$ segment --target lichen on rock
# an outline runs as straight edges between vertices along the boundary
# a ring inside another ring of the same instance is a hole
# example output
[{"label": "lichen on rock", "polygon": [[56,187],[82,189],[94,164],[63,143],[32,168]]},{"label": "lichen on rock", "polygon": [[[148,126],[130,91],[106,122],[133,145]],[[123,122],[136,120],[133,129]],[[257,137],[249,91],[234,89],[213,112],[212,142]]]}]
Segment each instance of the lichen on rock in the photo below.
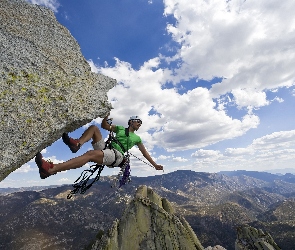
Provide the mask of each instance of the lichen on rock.
[{"label": "lichen on rock", "polygon": [[0,181],[4,179],[7,175],[34,157],[37,152],[50,145],[61,137],[62,133],[72,131],[98,117],[102,117],[110,111],[111,107],[107,97],[107,91],[116,85],[116,81],[111,78],[91,72],[90,66],[81,53],[79,45],[67,29],[57,21],[52,11],[44,7],[27,3],[22,0],[0,0],[0,119],[0,137],[1,141],[0,148]]}]

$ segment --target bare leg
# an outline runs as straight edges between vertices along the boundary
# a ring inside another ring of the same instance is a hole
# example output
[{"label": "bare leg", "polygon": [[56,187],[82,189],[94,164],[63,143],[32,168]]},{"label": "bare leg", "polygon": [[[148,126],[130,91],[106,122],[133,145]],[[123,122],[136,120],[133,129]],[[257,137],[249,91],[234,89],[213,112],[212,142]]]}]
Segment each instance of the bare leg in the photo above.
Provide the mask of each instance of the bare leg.
[{"label": "bare leg", "polygon": [[95,143],[102,139],[102,136],[100,131],[98,127],[94,125],[91,125],[82,135],[79,140],[79,143],[82,145],[86,142],[90,140],[92,137],[93,142],[91,143]]},{"label": "bare leg", "polygon": [[78,168],[84,165],[89,162],[94,162],[100,164],[102,164],[104,155],[102,151],[98,150],[91,150],[89,151],[88,151],[84,154],[75,158],[69,160],[65,162],[57,164],[54,164],[53,167],[48,170],[49,173],[52,174],[63,171],[73,169]]}]

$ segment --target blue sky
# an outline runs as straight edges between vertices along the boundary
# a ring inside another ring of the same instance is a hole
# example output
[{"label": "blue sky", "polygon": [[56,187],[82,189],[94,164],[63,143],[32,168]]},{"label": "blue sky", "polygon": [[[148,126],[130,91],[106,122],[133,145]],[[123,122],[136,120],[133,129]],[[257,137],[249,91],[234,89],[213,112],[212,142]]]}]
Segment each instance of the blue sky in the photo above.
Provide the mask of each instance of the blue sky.
[{"label": "blue sky", "polygon": [[[111,113],[115,124],[125,125],[130,115],[140,115],[144,124],[138,132],[147,148],[157,163],[164,165],[166,173],[180,169],[208,172],[243,169],[248,170],[284,172],[293,171],[295,156],[295,120],[294,116],[295,96],[295,17],[293,13],[295,2],[291,0],[281,1],[277,0],[245,1],[237,0],[225,1],[215,0],[209,1],[197,0],[189,3],[185,0],[123,0],[106,1],[27,0],[34,4],[41,4],[51,8],[59,22],[67,28],[80,45],[82,53],[91,66],[91,70],[117,79],[118,85],[107,93],[114,108]],[[66,184],[72,183],[79,175],[83,168],[60,173],[45,180],[40,180],[37,168],[32,160],[10,175],[0,183],[0,187],[19,187],[24,186]],[[44,157],[55,162],[62,162],[74,156],[60,140],[43,151]],[[132,157],[132,175],[141,176],[162,174]],[[79,137],[88,125],[69,134],[73,137]],[[105,169],[103,175],[117,174],[119,169]],[[89,143],[84,145],[79,155],[92,147]],[[131,152],[142,158],[136,147]],[[91,122],[99,126],[101,119],[99,118]]]}]

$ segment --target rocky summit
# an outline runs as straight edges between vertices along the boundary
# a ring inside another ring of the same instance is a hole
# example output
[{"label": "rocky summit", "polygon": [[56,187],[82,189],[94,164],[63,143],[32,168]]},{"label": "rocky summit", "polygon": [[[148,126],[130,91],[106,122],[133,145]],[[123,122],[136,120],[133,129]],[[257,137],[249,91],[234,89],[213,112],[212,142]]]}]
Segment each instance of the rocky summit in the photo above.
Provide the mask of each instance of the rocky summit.
[{"label": "rocky summit", "polygon": [[107,91],[117,84],[114,79],[92,72],[89,65],[81,53],[79,45],[67,29],[57,21],[52,11],[44,7],[27,3],[22,0],[0,0],[0,7],[0,133],[0,163],[0,181],[4,179],[7,175],[34,157],[37,152],[50,145],[61,137],[62,133],[72,131],[98,117],[102,117],[112,108],[107,98]]},{"label": "rocky summit", "polygon": [[123,214],[121,219],[115,221],[107,236],[93,244],[92,250],[106,249],[111,250],[122,250],[157,249],[184,249],[191,250],[195,249],[200,250],[204,249],[198,239],[194,232],[186,220],[182,217],[177,217],[172,206],[168,200],[159,196],[150,188],[144,185],[138,188],[133,199]]},{"label": "rocky summit", "polygon": [[272,237],[269,233],[264,233],[261,229],[257,229],[253,227],[249,226],[242,226],[237,229],[238,234],[237,235],[237,239],[235,243],[235,250],[249,250],[253,249],[262,250],[281,250],[281,249],[274,241]]}]

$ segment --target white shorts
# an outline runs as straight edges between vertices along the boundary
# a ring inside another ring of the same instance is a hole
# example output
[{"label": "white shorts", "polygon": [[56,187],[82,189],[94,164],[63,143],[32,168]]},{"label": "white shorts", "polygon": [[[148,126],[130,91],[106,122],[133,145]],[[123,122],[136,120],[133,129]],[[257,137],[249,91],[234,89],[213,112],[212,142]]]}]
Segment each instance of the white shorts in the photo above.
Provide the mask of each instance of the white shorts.
[{"label": "white shorts", "polygon": [[[123,156],[122,153],[115,149],[104,149],[105,147],[105,143],[103,139],[101,139],[101,140],[93,144],[92,145],[94,150],[99,150],[103,151],[104,156],[103,157],[103,162],[102,164],[107,166],[110,167],[114,167],[119,165],[122,161],[123,160]],[[116,162],[111,166],[111,165],[116,159]]]}]

